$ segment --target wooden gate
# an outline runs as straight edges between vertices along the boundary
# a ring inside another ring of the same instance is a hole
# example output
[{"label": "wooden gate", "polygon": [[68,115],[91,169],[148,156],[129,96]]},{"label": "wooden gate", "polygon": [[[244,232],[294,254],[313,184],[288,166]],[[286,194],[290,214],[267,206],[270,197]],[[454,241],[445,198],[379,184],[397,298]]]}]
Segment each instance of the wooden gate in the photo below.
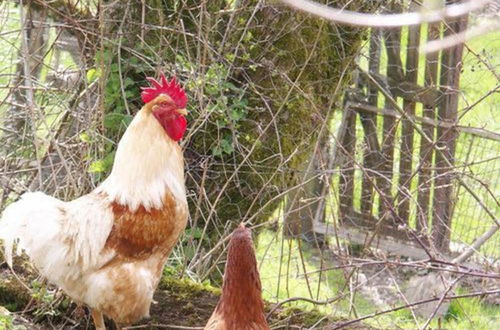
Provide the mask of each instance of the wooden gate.
[{"label": "wooden gate", "polygon": [[[458,126],[458,100],[463,44],[425,56],[419,56],[419,43],[424,29],[420,26],[412,26],[406,31],[396,29],[371,31],[367,69],[358,66],[355,86],[346,93],[342,124],[338,134],[339,155],[342,160],[340,171],[339,211],[342,227],[360,228],[415,244],[425,250],[431,246],[443,252],[449,249],[451,223],[454,203],[454,186],[457,180],[454,167],[456,142],[460,133],[475,130]],[[467,16],[442,23],[429,24],[427,28],[427,40],[433,40],[463,31],[467,25]],[[424,71],[424,82],[418,82],[419,61],[425,62],[421,67]],[[385,49],[386,60],[386,72],[381,72],[381,55]],[[406,53],[401,57],[401,45],[406,45]],[[402,35],[407,35],[407,40],[402,42]],[[320,228],[319,232],[326,232]]]}]

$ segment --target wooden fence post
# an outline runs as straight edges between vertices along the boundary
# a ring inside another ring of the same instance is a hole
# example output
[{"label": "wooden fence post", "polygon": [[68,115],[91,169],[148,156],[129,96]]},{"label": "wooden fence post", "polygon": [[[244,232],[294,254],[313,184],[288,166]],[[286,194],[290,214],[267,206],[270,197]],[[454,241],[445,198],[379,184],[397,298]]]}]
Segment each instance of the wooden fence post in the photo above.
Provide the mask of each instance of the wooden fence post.
[{"label": "wooden fence post", "polygon": [[[450,168],[448,164],[454,164],[454,158],[457,133],[456,127],[445,128],[438,126],[436,139],[438,148],[442,151],[436,151],[435,163],[434,198],[433,205],[434,209],[432,229],[432,238],[436,247],[441,250],[447,250],[449,245],[451,221],[452,199],[454,169]],[[458,94],[459,80],[462,63],[463,43],[442,51],[440,82],[442,97],[438,107],[438,120],[457,125]],[[463,17],[449,20],[445,26],[444,36],[452,35],[464,30],[467,26],[467,17]]]},{"label": "wooden fence post", "polygon": [[[432,160],[434,149],[431,142],[422,136],[420,137],[420,150],[419,155],[420,159],[419,166],[418,193],[417,201],[416,228],[419,231],[426,231],[429,225],[428,220],[430,204],[430,192],[432,188]],[[437,84],[437,78],[439,54],[438,52],[426,54],[425,65],[425,79],[424,83],[425,87],[436,88]],[[428,34],[427,41],[434,40],[439,38],[441,23],[434,23],[428,25]],[[435,108],[436,104],[423,104],[423,117],[428,119],[435,120]],[[435,127],[422,122],[422,132],[434,142]]]},{"label": "wooden fence post", "polygon": [[[394,154],[395,138],[398,122],[392,117],[388,116],[384,116],[383,123],[383,136],[381,146],[382,164],[381,168],[379,188],[381,192],[379,206],[379,218],[383,217],[387,218],[387,213],[391,213],[391,219],[393,215],[390,209],[394,207],[392,189]],[[387,77],[395,82],[399,82],[403,80],[404,75],[400,55],[400,50],[401,28],[384,30],[384,36],[388,59],[387,68]],[[392,101],[386,100],[385,107],[389,109],[393,109]],[[391,85],[390,88],[391,95],[395,98],[395,86]]]},{"label": "wooden fence post", "polygon": [[343,147],[339,151],[341,154],[343,159],[340,171],[339,192],[340,213],[339,218],[342,220],[349,216],[353,208],[354,182],[354,163],[356,139],[356,112],[347,107],[344,106],[343,120],[345,127],[343,133],[339,141]]},{"label": "wooden fence post", "polygon": [[[363,112],[359,112],[360,120],[363,125],[366,145],[363,158],[363,166],[365,170],[363,173],[362,184],[361,207],[361,213],[371,216],[372,212],[374,199],[373,180],[376,176],[371,171],[377,171],[377,161],[379,154],[377,136],[377,115],[372,113]],[[371,35],[369,53],[369,61],[368,68],[370,73],[375,72],[379,73],[380,64],[381,44],[380,30],[376,29],[371,29]],[[368,88],[368,103],[376,108],[378,104],[378,89],[369,83]]]},{"label": "wooden fence post", "polygon": [[[409,213],[411,194],[412,166],[414,128],[409,120],[403,119],[402,124],[400,159],[399,170],[400,168],[398,199],[398,214],[401,220],[408,225],[409,222]],[[406,65],[406,72],[405,81],[417,84],[419,56],[418,51],[421,25],[408,27],[408,39]],[[415,115],[416,102],[412,100],[404,99],[403,104],[403,108],[406,113],[411,116]]]}]

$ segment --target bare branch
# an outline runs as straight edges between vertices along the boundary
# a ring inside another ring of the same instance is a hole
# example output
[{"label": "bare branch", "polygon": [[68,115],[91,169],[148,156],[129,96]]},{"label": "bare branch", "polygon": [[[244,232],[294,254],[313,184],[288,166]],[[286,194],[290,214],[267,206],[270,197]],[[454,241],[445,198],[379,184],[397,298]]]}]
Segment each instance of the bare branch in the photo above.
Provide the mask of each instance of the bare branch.
[{"label": "bare branch", "polygon": [[448,48],[450,48],[474,38],[492,32],[500,30],[500,20],[496,19],[496,20],[485,22],[473,27],[459,33],[448,36],[442,39],[434,40],[427,43],[423,46],[421,51],[424,53],[431,53],[439,51]]},{"label": "bare branch", "polygon": [[337,9],[308,0],[279,0],[283,3],[293,8],[337,23],[341,23],[354,26],[369,27],[401,27],[441,21],[447,18],[452,18],[462,16],[483,7],[491,0],[466,1],[468,2],[447,6],[441,9],[419,12],[396,14],[369,14],[350,11],[341,9]]}]

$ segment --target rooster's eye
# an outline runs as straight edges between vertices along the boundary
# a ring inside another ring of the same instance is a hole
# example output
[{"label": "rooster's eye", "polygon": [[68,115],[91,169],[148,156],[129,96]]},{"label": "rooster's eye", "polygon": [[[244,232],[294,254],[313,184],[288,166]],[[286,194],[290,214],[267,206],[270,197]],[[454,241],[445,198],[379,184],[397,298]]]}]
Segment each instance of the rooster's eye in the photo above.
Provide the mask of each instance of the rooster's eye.
[{"label": "rooster's eye", "polygon": [[165,101],[164,101],[159,104],[161,107],[165,107],[169,104]]}]

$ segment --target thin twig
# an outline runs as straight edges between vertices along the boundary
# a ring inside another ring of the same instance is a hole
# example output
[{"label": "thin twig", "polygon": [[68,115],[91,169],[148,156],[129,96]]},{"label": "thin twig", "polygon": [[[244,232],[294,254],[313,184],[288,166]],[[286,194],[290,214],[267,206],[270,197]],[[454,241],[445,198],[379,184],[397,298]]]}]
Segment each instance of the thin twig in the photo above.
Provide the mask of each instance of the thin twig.
[{"label": "thin twig", "polygon": [[378,312],[373,313],[353,320],[347,321],[336,326],[332,329],[340,329],[367,319],[373,318],[381,315],[394,312],[399,310],[424,304],[442,299],[445,300],[451,300],[455,299],[464,298],[475,297],[485,295],[492,295],[500,293],[500,289],[495,290],[490,290],[470,293],[466,294],[450,296],[436,297],[423,300],[409,304],[402,305],[397,307]]}]

